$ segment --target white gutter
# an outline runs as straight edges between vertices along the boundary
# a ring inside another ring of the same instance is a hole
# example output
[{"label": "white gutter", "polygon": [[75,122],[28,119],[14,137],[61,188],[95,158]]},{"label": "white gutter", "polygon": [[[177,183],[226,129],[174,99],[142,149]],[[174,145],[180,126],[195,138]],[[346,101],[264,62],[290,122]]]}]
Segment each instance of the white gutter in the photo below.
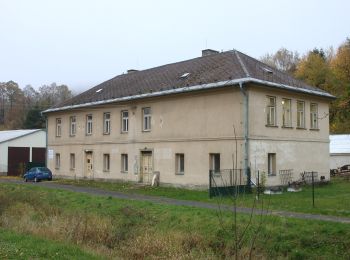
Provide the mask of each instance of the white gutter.
[{"label": "white gutter", "polygon": [[301,88],[291,86],[283,84],[275,83],[254,78],[248,77],[244,78],[231,80],[192,86],[188,87],[176,88],[168,90],[154,92],[123,97],[105,100],[91,102],[80,104],[48,109],[41,113],[46,113],[73,109],[112,103],[119,102],[127,101],[144,98],[161,96],[166,95],[189,92],[199,90],[209,89],[235,85],[246,83],[255,83],[283,89],[290,90],[298,92],[311,94],[325,97],[330,98],[335,98],[333,95],[320,91]]}]

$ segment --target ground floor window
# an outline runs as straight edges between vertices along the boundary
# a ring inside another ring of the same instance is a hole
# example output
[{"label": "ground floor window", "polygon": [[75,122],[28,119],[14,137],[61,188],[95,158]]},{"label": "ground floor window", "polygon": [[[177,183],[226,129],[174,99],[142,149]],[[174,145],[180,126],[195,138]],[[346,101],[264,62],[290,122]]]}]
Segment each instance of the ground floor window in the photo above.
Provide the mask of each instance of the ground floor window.
[{"label": "ground floor window", "polygon": [[209,156],[210,161],[209,164],[210,162],[209,168],[210,166],[210,170],[215,172],[216,173],[220,173],[220,153],[213,153]]},{"label": "ground floor window", "polygon": [[128,155],[126,154],[121,154],[121,171],[125,173],[129,172],[128,171]]},{"label": "ground floor window", "polygon": [[58,169],[60,168],[60,154],[58,153],[56,153],[55,158],[55,168]]},{"label": "ground floor window", "polygon": [[268,153],[268,175],[276,175],[276,154],[274,153]]},{"label": "ground floor window", "polygon": [[176,164],[175,166],[175,170],[176,174],[184,174],[184,154],[176,154],[175,157]]},{"label": "ground floor window", "polygon": [[70,155],[70,169],[73,170],[75,169],[75,155],[76,154],[72,153]]},{"label": "ground floor window", "polygon": [[110,155],[108,154],[104,154],[103,157],[103,167],[104,171],[109,171],[110,169]]}]

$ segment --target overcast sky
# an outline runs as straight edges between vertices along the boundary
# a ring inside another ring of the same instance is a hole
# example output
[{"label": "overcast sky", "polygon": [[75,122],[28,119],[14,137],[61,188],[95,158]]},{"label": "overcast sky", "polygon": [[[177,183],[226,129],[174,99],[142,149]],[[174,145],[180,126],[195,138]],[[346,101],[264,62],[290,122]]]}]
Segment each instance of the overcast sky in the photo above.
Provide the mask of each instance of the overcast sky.
[{"label": "overcast sky", "polygon": [[15,81],[23,88],[27,84],[37,87],[54,82],[67,85],[78,92],[84,90],[131,69],[144,69],[201,56],[201,49],[209,48],[226,51],[234,48],[258,59],[266,53],[276,52],[280,47],[303,53],[316,47],[327,48],[331,46],[338,47],[350,34],[350,0],[344,0],[277,0],[211,1],[201,0],[197,1],[183,0],[170,1],[160,0],[137,1],[99,0],[0,0],[0,82]]}]

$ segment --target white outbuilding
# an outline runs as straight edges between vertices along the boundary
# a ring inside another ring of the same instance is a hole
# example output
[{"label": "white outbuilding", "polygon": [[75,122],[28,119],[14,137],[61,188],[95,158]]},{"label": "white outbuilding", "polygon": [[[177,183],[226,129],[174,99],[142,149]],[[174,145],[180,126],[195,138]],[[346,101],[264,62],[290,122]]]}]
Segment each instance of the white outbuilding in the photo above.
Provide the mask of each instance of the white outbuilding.
[{"label": "white outbuilding", "polygon": [[341,166],[350,164],[350,135],[330,135],[330,169],[336,169]]},{"label": "white outbuilding", "polygon": [[45,165],[46,157],[46,131],[39,129],[35,129],[31,130],[18,130],[0,131],[0,175],[18,176],[22,174],[29,163],[40,165]]}]

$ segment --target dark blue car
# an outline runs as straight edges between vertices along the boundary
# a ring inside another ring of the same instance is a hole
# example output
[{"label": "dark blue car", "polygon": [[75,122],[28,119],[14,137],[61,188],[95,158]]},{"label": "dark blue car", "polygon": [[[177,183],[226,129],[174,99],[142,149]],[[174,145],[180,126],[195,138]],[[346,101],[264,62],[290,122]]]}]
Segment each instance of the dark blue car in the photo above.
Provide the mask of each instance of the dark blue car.
[{"label": "dark blue car", "polygon": [[52,173],[48,168],[44,167],[36,167],[32,168],[28,171],[25,173],[23,177],[25,182],[31,180],[35,182],[38,182],[42,180],[47,180],[51,181],[52,179]]}]

